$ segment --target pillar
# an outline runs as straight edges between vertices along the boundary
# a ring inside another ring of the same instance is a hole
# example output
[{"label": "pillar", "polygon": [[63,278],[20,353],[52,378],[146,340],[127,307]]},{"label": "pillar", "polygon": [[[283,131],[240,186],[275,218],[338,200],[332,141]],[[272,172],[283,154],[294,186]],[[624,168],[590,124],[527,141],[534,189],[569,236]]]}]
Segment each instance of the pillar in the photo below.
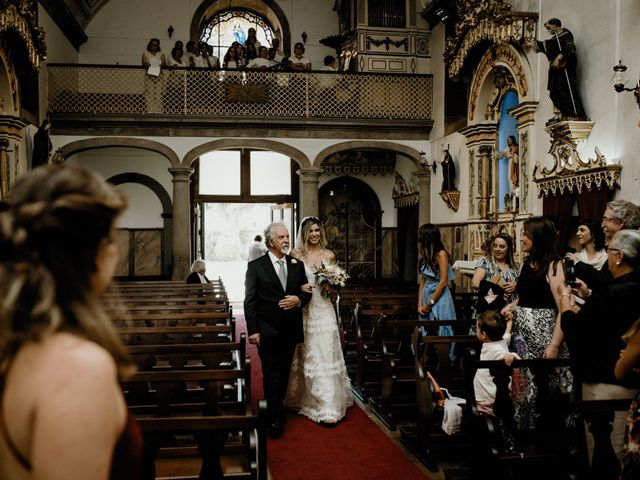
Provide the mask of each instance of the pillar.
[{"label": "pillar", "polygon": [[168,168],[173,177],[173,207],[172,252],[172,279],[177,280],[183,280],[190,271],[191,256],[190,247],[191,249],[190,233],[191,229],[190,220],[190,194],[189,187],[190,177],[193,172],[193,168],[184,166]]},{"label": "pillar", "polygon": [[319,199],[318,195],[319,185],[319,176],[325,171],[321,168],[317,168],[311,167],[309,168],[302,168],[298,171],[301,181],[301,195],[299,211],[299,218],[303,218],[307,216],[319,216]]},{"label": "pillar", "polygon": [[430,223],[431,193],[431,171],[429,167],[420,167],[415,174],[418,180],[419,202],[419,213],[418,224],[422,225],[426,223]]}]

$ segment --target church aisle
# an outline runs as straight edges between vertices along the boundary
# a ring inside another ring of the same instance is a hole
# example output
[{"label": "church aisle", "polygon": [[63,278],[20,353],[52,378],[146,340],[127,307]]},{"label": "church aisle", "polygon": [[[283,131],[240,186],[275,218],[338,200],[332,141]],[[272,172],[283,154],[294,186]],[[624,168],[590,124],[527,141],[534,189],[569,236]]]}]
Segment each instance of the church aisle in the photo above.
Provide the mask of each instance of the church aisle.
[{"label": "church aisle", "polygon": [[[435,480],[439,478],[438,474],[425,473],[426,469],[418,465],[403,452],[397,441],[387,436],[381,428],[355,403],[347,412],[345,419],[333,428],[324,427],[315,423],[304,417],[288,412],[288,420],[283,438],[268,441],[268,455],[269,469],[272,480],[296,480],[302,478],[309,480],[385,480],[426,479]],[[252,402],[255,406],[262,395],[262,378],[259,358],[255,346],[247,344],[247,355],[252,359]],[[233,305],[237,334],[246,331],[241,305]]]}]

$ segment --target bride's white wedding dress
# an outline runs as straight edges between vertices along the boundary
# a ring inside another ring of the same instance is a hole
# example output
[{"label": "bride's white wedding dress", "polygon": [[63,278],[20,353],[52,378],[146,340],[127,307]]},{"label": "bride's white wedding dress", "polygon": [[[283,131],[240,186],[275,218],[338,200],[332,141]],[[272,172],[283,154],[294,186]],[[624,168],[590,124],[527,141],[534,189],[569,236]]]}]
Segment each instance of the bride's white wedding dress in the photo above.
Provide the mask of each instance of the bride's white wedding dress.
[{"label": "bride's white wedding dress", "polygon": [[[340,341],[335,311],[330,299],[323,297],[319,287],[313,289],[311,302],[303,309],[304,344],[298,344],[293,359],[287,393],[284,403],[288,407],[316,422],[336,423],[344,417],[347,408],[353,404],[350,392],[350,381],[347,373]],[[310,284],[315,284],[315,275],[306,263],[305,270]]]}]

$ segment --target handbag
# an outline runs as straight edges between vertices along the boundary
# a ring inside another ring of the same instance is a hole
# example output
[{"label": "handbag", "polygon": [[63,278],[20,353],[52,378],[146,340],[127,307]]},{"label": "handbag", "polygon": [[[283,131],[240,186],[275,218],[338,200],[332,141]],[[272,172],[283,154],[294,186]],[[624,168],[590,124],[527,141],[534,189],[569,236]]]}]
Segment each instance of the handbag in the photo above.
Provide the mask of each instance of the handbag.
[{"label": "handbag", "polygon": [[480,313],[489,310],[502,310],[506,305],[506,301],[504,297],[505,292],[502,286],[492,281],[482,280],[479,287],[479,294],[476,306],[476,313]]}]

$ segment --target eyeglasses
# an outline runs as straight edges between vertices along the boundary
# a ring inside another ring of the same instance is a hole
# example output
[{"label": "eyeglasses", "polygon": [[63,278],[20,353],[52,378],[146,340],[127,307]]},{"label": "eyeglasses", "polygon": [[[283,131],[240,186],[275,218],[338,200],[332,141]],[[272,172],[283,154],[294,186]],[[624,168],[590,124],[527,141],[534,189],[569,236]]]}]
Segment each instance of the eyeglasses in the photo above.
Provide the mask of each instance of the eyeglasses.
[{"label": "eyeglasses", "polygon": [[602,222],[611,222],[615,221],[616,222],[621,222],[619,221],[621,220],[616,217],[609,217],[603,216],[602,218]]},{"label": "eyeglasses", "polygon": [[620,249],[610,247],[610,248],[607,249],[607,253],[614,252],[621,252],[621,250],[618,250]]}]

